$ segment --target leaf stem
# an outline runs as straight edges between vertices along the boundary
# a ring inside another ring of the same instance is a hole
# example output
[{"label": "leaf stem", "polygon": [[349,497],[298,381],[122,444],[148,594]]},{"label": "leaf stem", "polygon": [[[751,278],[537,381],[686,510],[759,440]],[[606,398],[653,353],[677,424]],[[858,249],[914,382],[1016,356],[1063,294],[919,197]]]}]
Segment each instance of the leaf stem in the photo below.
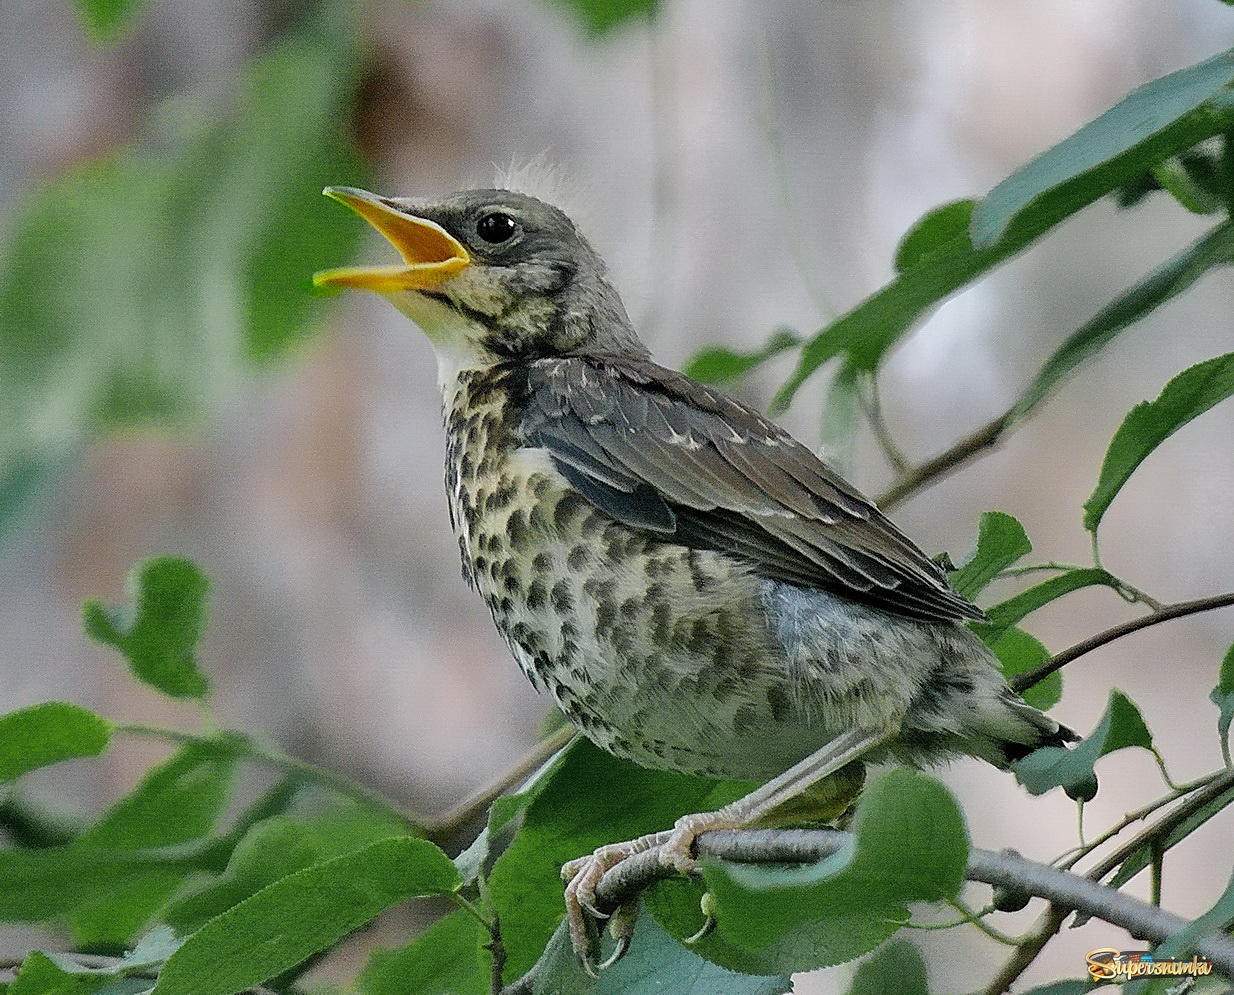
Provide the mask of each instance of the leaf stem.
[{"label": "leaf stem", "polygon": [[893,438],[884,417],[878,381],[878,373],[863,375],[864,389],[858,390],[857,395],[868,423],[887,461],[896,472],[901,475],[909,471],[909,462]]}]

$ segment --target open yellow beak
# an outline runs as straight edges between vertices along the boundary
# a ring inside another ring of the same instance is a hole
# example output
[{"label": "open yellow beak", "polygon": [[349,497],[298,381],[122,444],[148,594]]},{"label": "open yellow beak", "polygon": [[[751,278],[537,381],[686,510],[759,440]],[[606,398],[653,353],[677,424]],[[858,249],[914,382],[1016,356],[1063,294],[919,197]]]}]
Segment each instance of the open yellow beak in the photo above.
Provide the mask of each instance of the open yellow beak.
[{"label": "open yellow beak", "polygon": [[398,250],[406,264],[368,267],[352,266],[319,271],[313,275],[313,285],[371,290],[380,293],[427,289],[441,284],[465,269],[470,263],[470,257],[464,246],[439,225],[429,220],[409,216],[387,205],[376,195],[356,188],[326,187],[323,193],[349,207],[370,223]]}]

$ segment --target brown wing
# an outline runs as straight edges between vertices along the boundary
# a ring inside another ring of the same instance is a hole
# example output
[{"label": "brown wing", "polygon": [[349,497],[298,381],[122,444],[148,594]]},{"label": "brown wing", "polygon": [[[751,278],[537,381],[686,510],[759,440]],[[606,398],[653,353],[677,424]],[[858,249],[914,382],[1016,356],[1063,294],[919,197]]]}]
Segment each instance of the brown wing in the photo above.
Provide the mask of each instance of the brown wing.
[{"label": "brown wing", "polygon": [[732,398],[648,361],[605,356],[539,360],[530,365],[522,429],[528,445],[547,449],[557,467],[589,501],[619,521],[674,537],[687,546],[723,551],[747,561],[759,574],[799,585],[825,589],[905,616],[935,620],[981,618],[983,613],[949,588],[942,572],[868,500],[778,426]]}]

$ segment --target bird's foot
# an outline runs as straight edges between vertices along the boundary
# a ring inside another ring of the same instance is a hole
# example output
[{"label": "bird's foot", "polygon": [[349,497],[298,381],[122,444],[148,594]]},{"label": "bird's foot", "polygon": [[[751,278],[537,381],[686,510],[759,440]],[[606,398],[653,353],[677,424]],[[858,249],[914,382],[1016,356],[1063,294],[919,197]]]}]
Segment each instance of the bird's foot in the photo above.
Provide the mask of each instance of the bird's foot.
[{"label": "bird's foot", "polygon": [[[566,882],[565,899],[568,927],[572,947],[587,974],[596,978],[598,971],[608,967],[624,956],[633,933],[637,911],[636,900],[623,905],[610,915],[597,908],[596,888],[605,873],[632,856],[664,843],[671,834],[662,832],[647,835],[631,841],[603,846],[589,855],[567,862],[562,868],[562,878]],[[597,963],[598,941],[592,924],[597,919],[609,919],[609,931],[617,943],[613,954],[601,963]]]},{"label": "bird's foot", "polygon": [[[672,830],[647,835],[631,841],[600,847],[590,855],[573,860],[562,866],[562,878],[566,881],[565,900],[569,933],[572,947],[587,973],[591,976],[617,962],[628,951],[637,913],[637,899],[626,903],[610,915],[597,907],[596,888],[605,873],[631,857],[659,846],[658,860],[665,866],[685,875],[696,873],[697,861],[694,849],[697,836],[712,830],[741,828],[745,823],[740,817],[725,809],[717,811],[687,815],[677,820]],[[616,943],[613,954],[601,963],[597,963],[598,939],[593,923],[601,919],[609,919],[609,930]]]}]

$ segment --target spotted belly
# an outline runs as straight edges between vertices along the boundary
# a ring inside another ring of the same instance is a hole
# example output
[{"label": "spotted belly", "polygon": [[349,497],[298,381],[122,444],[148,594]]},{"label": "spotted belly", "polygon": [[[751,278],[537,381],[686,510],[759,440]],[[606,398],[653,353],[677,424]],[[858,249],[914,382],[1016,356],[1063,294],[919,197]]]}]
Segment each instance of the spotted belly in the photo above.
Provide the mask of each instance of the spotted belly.
[{"label": "spotted belly", "polygon": [[512,653],[533,686],[549,694],[573,724],[608,752],[648,766],[722,777],[770,777],[827,740],[817,707],[801,700],[765,611],[761,580],[722,553],[688,548],[614,521],[576,493],[541,449],[513,449],[504,459],[457,460],[448,484],[465,577],[485,600]]}]

